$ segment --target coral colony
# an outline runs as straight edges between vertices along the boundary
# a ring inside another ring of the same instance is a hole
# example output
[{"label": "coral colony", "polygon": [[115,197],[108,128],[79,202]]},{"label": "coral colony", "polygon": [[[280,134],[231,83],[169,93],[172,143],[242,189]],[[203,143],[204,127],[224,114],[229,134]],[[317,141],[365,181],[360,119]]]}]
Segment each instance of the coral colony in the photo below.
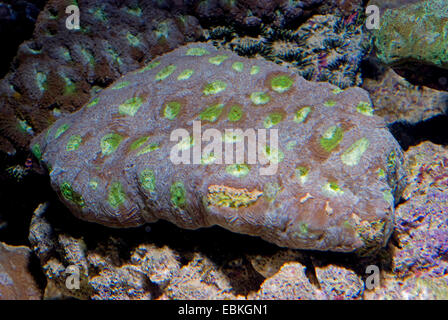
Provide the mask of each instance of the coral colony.
[{"label": "coral colony", "polygon": [[[125,75],[97,95],[80,110],[57,121],[32,141],[31,148],[34,154],[49,171],[53,187],[73,213],[82,219],[114,227],[129,227],[163,219],[187,229],[218,225],[235,232],[257,236],[283,247],[307,249],[368,252],[385,244],[393,228],[394,205],[399,199],[405,184],[401,148],[386,128],[383,120],[375,116],[367,92],[359,88],[340,89],[333,84],[310,82],[285,67],[260,59],[240,57],[231,51],[219,49],[210,44],[193,43],[156,58],[143,68]],[[235,145],[239,160],[227,159],[219,150],[232,150]],[[189,164],[181,162],[194,156],[194,150],[200,150],[199,158]],[[276,169],[264,175],[260,170],[274,164]],[[195,136],[194,125],[201,125],[201,136]],[[179,160],[180,164],[173,163],[173,157]],[[255,138],[259,142],[246,144]]]}]

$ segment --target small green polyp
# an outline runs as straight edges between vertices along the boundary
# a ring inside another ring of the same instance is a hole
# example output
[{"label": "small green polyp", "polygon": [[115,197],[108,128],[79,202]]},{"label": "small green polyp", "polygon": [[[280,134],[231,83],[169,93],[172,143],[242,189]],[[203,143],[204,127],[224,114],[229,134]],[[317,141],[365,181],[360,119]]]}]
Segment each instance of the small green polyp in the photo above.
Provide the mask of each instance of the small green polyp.
[{"label": "small green polyp", "polygon": [[242,72],[244,69],[244,63],[242,62],[234,62],[232,65],[232,69],[238,72]]},{"label": "small green polyp", "polygon": [[140,97],[132,97],[124,102],[123,104],[119,105],[119,113],[124,115],[133,116],[135,115],[143,103],[143,99]]},{"label": "small green polyp", "polygon": [[132,34],[128,31],[126,35],[126,37],[128,41],[131,46],[136,47],[140,45],[140,39],[136,36]]},{"label": "small green polyp", "polygon": [[227,83],[223,81],[219,80],[215,81],[214,81],[206,85],[203,90],[204,95],[206,95],[206,96],[219,93],[223,91],[227,88]]},{"label": "small green polyp", "polygon": [[333,126],[328,129],[325,132],[321,138],[320,141],[322,148],[328,152],[330,152],[342,141],[343,135],[343,131],[340,127],[336,126]]},{"label": "small green polyp", "polygon": [[358,164],[362,156],[367,149],[369,145],[369,140],[366,138],[361,138],[354,143],[341,155],[341,159],[343,163],[349,166],[353,166]]},{"label": "small green polyp", "polygon": [[226,55],[217,55],[219,56],[212,57],[208,59],[209,63],[216,65],[219,65],[227,59],[228,59],[228,56]]},{"label": "small green polyp", "polygon": [[297,166],[295,170],[295,175],[299,182],[303,184],[307,181],[308,177],[309,169],[303,166]]},{"label": "small green polyp", "polygon": [[112,133],[105,135],[101,140],[100,144],[103,156],[107,156],[115,152],[118,147],[123,139],[124,138],[120,135],[116,133]]},{"label": "small green polyp", "polygon": [[144,189],[149,191],[150,192],[155,192],[155,178],[154,171],[149,169],[144,169],[140,174],[140,182],[142,186]]},{"label": "small green polyp", "polygon": [[186,55],[189,56],[201,56],[206,55],[211,53],[207,50],[203,48],[191,48],[187,50]]},{"label": "small green polyp", "polygon": [[133,151],[139,148],[145,144],[149,137],[146,136],[144,137],[139,138],[133,142],[130,146],[130,150]]},{"label": "small green polyp", "polygon": [[296,123],[300,123],[304,122],[311,111],[311,108],[309,107],[304,107],[302,108],[296,112],[295,117],[294,115],[294,120]]},{"label": "small green polyp", "polygon": [[251,101],[256,105],[260,105],[267,104],[270,100],[270,95],[264,92],[252,92],[250,96]]},{"label": "small green polyp", "polygon": [[113,87],[112,86],[112,90],[116,90],[124,88],[130,85],[130,82],[128,81],[123,81],[117,84]]},{"label": "small green polyp", "polygon": [[373,116],[373,109],[370,103],[366,102],[360,102],[357,106],[356,108],[357,112],[358,112],[365,115],[369,116]]},{"label": "small green polyp", "polygon": [[45,73],[41,72],[37,72],[36,75],[36,79],[37,85],[40,91],[42,92],[46,90],[47,88],[47,76]]},{"label": "small green polyp", "polygon": [[78,205],[81,207],[85,207],[85,202],[82,196],[78,193],[74,191],[71,185],[67,182],[63,182],[60,187],[60,189],[61,193],[64,198],[65,199]]},{"label": "small green polyp", "polygon": [[185,187],[183,183],[179,181],[177,181],[171,185],[170,191],[172,204],[176,207],[179,208],[183,207],[186,203],[186,192]]},{"label": "small green polyp", "polygon": [[115,209],[119,207],[121,205],[126,201],[126,195],[123,188],[122,184],[119,182],[115,182],[111,184],[108,195],[108,202],[111,207]]},{"label": "small green polyp", "polygon": [[66,145],[66,151],[74,151],[78,149],[82,142],[82,137],[79,135],[72,135],[69,139]]},{"label": "small green polyp", "polygon": [[145,147],[137,153],[137,156],[143,155],[144,154],[149,153],[156,150],[160,147],[158,143],[150,143],[149,145]]},{"label": "small green polyp", "polygon": [[181,105],[179,102],[173,101],[172,102],[168,102],[165,106],[164,111],[164,117],[170,120],[174,120],[178,115],[180,111],[181,107]]},{"label": "small green polyp", "polygon": [[327,100],[329,101],[324,102],[324,106],[327,107],[334,107],[336,105],[336,101],[332,100]]},{"label": "small green polyp", "polygon": [[165,79],[171,75],[176,69],[177,67],[174,65],[168,65],[156,74],[155,79],[156,81],[160,81]]},{"label": "small green polyp", "polygon": [[282,121],[283,117],[281,113],[271,113],[265,118],[264,122],[264,126],[267,130],[268,129],[276,125]]},{"label": "small green polyp", "polygon": [[242,178],[248,175],[250,171],[250,167],[245,164],[234,164],[226,167],[226,172],[229,174],[239,178]]},{"label": "small green polyp", "polygon": [[339,186],[336,182],[327,182],[322,188],[323,192],[327,194],[327,195],[334,196],[342,195],[344,192]]},{"label": "small green polyp", "polygon": [[99,97],[96,97],[96,98],[92,100],[89,104],[86,105],[87,108],[89,108],[96,105],[96,103],[97,105],[99,101]]},{"label": "small green polyp", "polygon": [[178,75],[177,80],[187,80],[193,75],[194,71],[193,69],[186,69],[184,70]]},{"label": "small green polyp", "polygon": [[155,68],[161,64],[161,62],[159,61],[154,61],[150,63],[149,64],[138,71],[140,73],[150,70],[154,69]]},{"label": "small green polyp", "polygon": [[294,82],[292,78],[288,76],[284,75],[279,76],[275,77],[271,80],[271,86],[274,91],[281,93],[288,91],[290,89]]},{"label": "small green polyp", "polygon": [[250,71],[250,75],[255,75],[259,73],[260,71],[260,67],[258,66],[252,66]]},{"label": "small green polyp", "polygon": [[204,121],[215,122],[219,117],[222,112],[224,105],[222,104],[216,104],[207,108],[203,111],[200,113],[199,118]]},{"label": "small green polyp", "polygon": [[98,182],[94,180],[90,180],[92,181],[89,181],[89,185],[92,190],[96,190],[98,187]]},{"label": "small green polyp", "polygon": [[42,159],[42,153],[40,145],[37,143],[32,146],[31,150],[36,159],[38,159],[40,162]]},{"label": "small green polyp", "polygon": [[276,164],[282,162],[284,159],[284,153],[280,150],[276,148],[271,148],[268,146],[267,145],[263,151],[264,156],[272,163]]},{"label": "small green polyp", "polygon": [[231,107],[228,117],[229,121],[234,122],[239,121],[241,118],[243,114],[241,107],[237,105],[235,105]]},{"label": "small green polyp", "polygon": [[63,133],[69,129],[70,125],[68,124],[62,124],[62,125],[58,127],[54,136],[55,139],[59,138]]}]

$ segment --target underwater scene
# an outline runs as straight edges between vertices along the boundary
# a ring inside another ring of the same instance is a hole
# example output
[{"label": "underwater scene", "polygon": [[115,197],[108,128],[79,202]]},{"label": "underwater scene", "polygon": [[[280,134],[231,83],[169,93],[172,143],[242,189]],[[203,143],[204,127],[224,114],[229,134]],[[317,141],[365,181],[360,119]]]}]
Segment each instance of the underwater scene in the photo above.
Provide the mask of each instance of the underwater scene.
[{"label": "underwater scene", "polygon": [[120,0],[0,0],[0,34],[3,40],[0,72],[0,300],[448,300],[448,0]]}]

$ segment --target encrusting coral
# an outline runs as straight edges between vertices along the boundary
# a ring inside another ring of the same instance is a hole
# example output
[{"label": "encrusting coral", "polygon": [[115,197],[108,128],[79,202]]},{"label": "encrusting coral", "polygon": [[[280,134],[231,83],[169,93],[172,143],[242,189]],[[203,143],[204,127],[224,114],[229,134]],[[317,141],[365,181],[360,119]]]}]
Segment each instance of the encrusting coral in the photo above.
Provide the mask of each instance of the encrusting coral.
[{"label": "encrusting coral", "polygon": [[[128,227],[164,219],[184,228],[193,229],[217,224],[235,232],[259,236],[281,246],[307,249],[366,252],[384,245],[393,229],[394,203],[398,201],[405,183],[401,149],[380,118],[374,116],[368,94],[360,88],[341,89],[330,84],[309,82],[285,68],[270,62],[240,57],[230,51],[218,50],[211,45],[198,43],[182,47],[154,60],[145,67],[124,76],[94,98],[79,111],[59,120],[33,141],[31,148],[34,154],[49,170],[52,186],[75,215],[82,219],[116,227]],[[191,132],[199,120],[203,130],[212,129],[209,140],[222,132],[222,144],[207,146],[197,153],[197,164],[190,164],[190,153],[201,146],[201,137]],[[222,146],[243,148],[244,160],[225,165],[218,148]],[[258,129],[257,161],[253,161],[253,142],[244,150],[245,138],[250,139],[250,129]],[[173,155],[188,154],[177,165]],[[181,128],[181,134],[174,138],[169,135]],[[269,131],[270,139],[264,138],[261,129]],[[278,132],[278,146],[272,139]]]}]

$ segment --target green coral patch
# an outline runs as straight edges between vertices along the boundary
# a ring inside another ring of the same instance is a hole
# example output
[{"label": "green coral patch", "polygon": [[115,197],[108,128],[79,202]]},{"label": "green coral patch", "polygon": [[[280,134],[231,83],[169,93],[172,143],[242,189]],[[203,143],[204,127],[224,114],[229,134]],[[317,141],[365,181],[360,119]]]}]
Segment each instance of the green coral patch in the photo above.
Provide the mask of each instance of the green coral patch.
[{"label": "green coral patch", "polygon": [[324,102],[324,106],[327,107],[334,107],[336,105],[336,101],[332,100],[327,100],[329,101]]},{"label": "green coral patch", "polygon": [[124,88],[130,85],[130,82],[128,81],[123,81],[117,84],[113,87],[112,86],[112,90],[116,90]]},{"label": "green coral patch", "polygon": [[247,207],[255,202],[264,193],[257,190],[250,191],[246,189],[239,189],[226,186],[218,185],[213,185],[208,188],[207,202],[209,206],[233,208]]},{"label": "green coral patch", "polygon": [[66,151],[74,151],[78,149],[82,142],[82,137],[79,135],[72,135],[69,139],[66,145]]},{"label": "green coral patch", "polygon": [[100,144],[103,156],[107,156],[115,152],[118,147],[123,139],[124,138],[120,135],[116,133],[111,133],[106,135],[101,139]]},{"label": "green coral patch", "polygon": [[230,110],[228,116],[228,120],[232,122],[235,122],[240,120],[243,114],[242,108],[238,105],[233,105]]},{"label": "green coral patch", "polygon": [[80,207],[84,207],[85,206],[85,202],[82,196],[78,193],[74,191],[71,185],[67,182],[63,182],[60,187],[60,189],[61,193],[64,198],[65,199],[80,206]]},{"label": "green coral patch", "polygon": [[37,143],[32,146],[31,150],[36,159],[38,159],[40,161],[42,158],[42,153],[40,145]]},{"label": "green coral patch", "polygon": [[248,165],[244,164],[234,164],[226,167],[226,172],[231,175],[240,178],[242,178],[248,175],[250,171],[250,169]]},{"label": "green coral patch", "polygon": [[343,136],[343,131],[340,127],[336,126],[333,126],[328,129],[325,132],[321,138],[320,141],[322,148],[328,152],[330,152],[336,147],[337,147],[342,140]]},{"label": "green coral patch", "polygon": [[300,123],[304,122],[310,113],[311,111],[311,107],[307,107],[309,106],[305,107],[304,107],[298,110],[294,116],[294,121],[298,123]]},{"label": "green coral patch", "polygon": [[370,103],[366,102],[360,102],[357,106],[356,108],[357,112],[358,112],[365,115],[369,116],[373,116],[373,109]]},{"label": "green coral patch", "polygon": [[164,110],[164,117],[170,120],[174,120],[177,117],[179,113],[181,108],[181,104],[180,103],[176,101],[174,101],[166,103]]},{"label": "green coral patch", "polygon": [[143,99],[140,97],[132,97],[119,106],[119,113],[122,114],[130,116],[134,116],[137,112],[143,103]]},{"label": "green coral patch", "polygon": [[60,136],[70,128],[70,125],[68,124],[62,124],[62,125],[58,127],[54,136],[55,139],[59,138]]},{"label": "green coral patch", "polygon": [[280,150],[276,148],[271,148],[268,146],[267,145],[263,151],[264,156],[272,163],[274,163],[274,164],[282,162],[284,159],[284,153]]},{"label": "green coral patch", "polygon": [[149,145],[140,150],[137,154],[137,156],[139,156],[156,150],[160,147],[158,143],[150,143]]},{"label": "green coral patch", "polygon": [[175,65],[169,65],[167,66],[161,70],[156,74],[155,79],[156,81],[160,81],[165,79],[171,75],[176,69],[178,67]]},{"label": "green coral patch", "polygon": [[227,59],[228,59],[228,56],[226,55],[217,55],[219,56],[212,57],[208,59],[209,63],[216,65],[219,65]]},{"label": "green coral patch", "polygon": [[108,195],[108,202],[111,207],[116,209],[126,201],[126,195],[123,188],[122,184],[119,182],[115,182],[111,184]]},{"label": "green coral patch", "polygon": [[267,103],[270,101],[270,97],[268,93],[262,92],[252,92],[250,96],[251,101],[256,105],[262,105]]},{"label": "green coral patch", "polygon": [[244,63],[242,62],[234,62],[232,65],[232,69],[238,72],[242,72],[244,69]]},{"label": "green coral patch", "polygon": [[203,48],[191,48],[187,50],[186,55],[189,56],[201,56],[210,54],[211,53],[207,50]]},{"label": "green coral patch", "polygon": [[282,121],[283,119],[283,115],[280,113],[271,113],[265,118],[264,122],[264,126],[267,130],[268,129],[276,125]]},{"label": "green coral patch", "polygon": [[194,74],[194,70],[192,69],[186,69],[184,70],[178,75],[177,80],[187,80]]},{"label": "green coral patch", "polygon": [[341,155],[341,159],[343,163],[349,166],[353,166],[358,164],[362,156],[368,148],[370,143],[368,139],[366,138],[361,138],[354,143]]},{"label": "green coral patch", "polygon": [[130,150],[133,151],[137,149],[138,149],[145,144],[149,137],[141,137],[133,142],[130,147]]},{"label": "green coral patch", "polygon": [[218,80],[207,84],[204,88],[203,91],[204,95],[206,95],[206,96],[219,93],[223,91],[227,88],[227,83],[223,81],[219,80]]},{"label": "green coral patch", "polygon": [[138,71],[140,73],[150,70],[154,69],[155,68],[161,64],[161,62],[159,61],[154,61],[150,63]]},{"label": "green coral patch", "polygon": [[179,181],[172,184],[170,190],[171,197],[171,201],[174,206],[179,208],[183,207],[186,203],[186,192],[184,184]]},{"label": "green coral patch", "polygon": [[144,169],[140,174],[140,182],[142,186],[144,189],[149,191],[150,192],[155,192],[155,178],[154,171],[150,169]]},{"label": "green coral patch", "polygon": [[99,101],[99,97],[96,97],[96,98],[91,101],[91,102],[86,105],[87,108],[89,108],[96,105],[96,103],[97,105]]},{"label": "green coral patch", "polygon": [[214,122],[218,119],[221,114],[223,110],[224,105],[222,104],[216,104],[207,108],[203,111],[200,113],[199,117],[200,119],[205,121]]},{"label": "green coral patch", "polygon": [[252,66],[250,71],[250,75],[255,75],[259,73],[260,71],[260,67],[258,66]]},{"label": "green coral patch", "polygon": [[298,181],[303,184],[308,180],[309,169],[303,166],[297,166],[295,169],[295,176]]},{"label": "green coral patch", "polygon": [[322,188],[322,189],[324,193],[329,195],[332,196],[342,195],[344,192],[339,186],[336,182],[332,181],[333,182],[327,182]]},{"label": "green coral patch", "polygon": [[271,86],[274,91],[281,93],[288,91],[291,87],[293,85],[294,81],[291,77],[284,75],[280,75],[282,76],[277,76],[272,79],[271,80]]}]

